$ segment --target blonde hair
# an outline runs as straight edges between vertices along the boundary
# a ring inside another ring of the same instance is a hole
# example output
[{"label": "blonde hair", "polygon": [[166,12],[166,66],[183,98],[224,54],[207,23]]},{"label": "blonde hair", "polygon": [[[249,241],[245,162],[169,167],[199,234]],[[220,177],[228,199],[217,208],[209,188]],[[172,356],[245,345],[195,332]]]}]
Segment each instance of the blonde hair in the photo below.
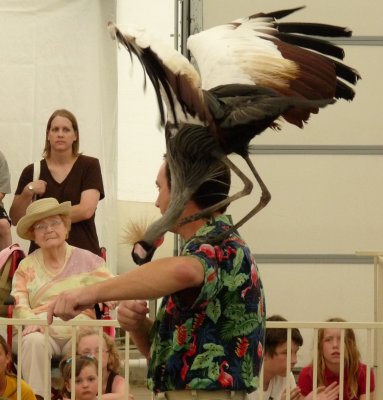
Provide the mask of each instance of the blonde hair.
[{"label": "blonde hair", "polygon": [[[360,353],[358,349],[354,331],[347,328],[345,331],[345,353],[344,366],[347,371],[347,382],[348,394],[351,399],[358,396],[358,388],[357,373],[360,361]],[[325,360],[323,354],[323,344],[325,328],[318,329],[318,385],[325,385],[324,377],[325,375]],[[346,322],[343,318],[331,318],[325,321],[328,322]]]},{"label": "blonde hair", "polygon": [[[108,352],[107,370],[116,374],[120,374],[121,362],[118,350],[112,337],[111,337],[103,331],[103,338],[106,344],[106,348]],[[82,327],[78,330],[77,337],[77,347],[76,351],[78,352],[78,346],[81,340],[85,337],[94,335],[98,336],[98,331],[96,328],[86,327]]]},{"label": "blonde hair", "polygon": [[53,112],[49,119],[47,123],[45,144],[43,152],[43,158],[49,158],[51,154],[51,146],[48,137],[49,131],[50,131],[53,119],[58,116],[66,118],[71,122],[74,131],[76,135],[76,139],[72,145],[72,155],[76,157],[79,155],[79,140],[80,142],[78,123],[76,118],[73,113],[65,109],[58,109]]}]

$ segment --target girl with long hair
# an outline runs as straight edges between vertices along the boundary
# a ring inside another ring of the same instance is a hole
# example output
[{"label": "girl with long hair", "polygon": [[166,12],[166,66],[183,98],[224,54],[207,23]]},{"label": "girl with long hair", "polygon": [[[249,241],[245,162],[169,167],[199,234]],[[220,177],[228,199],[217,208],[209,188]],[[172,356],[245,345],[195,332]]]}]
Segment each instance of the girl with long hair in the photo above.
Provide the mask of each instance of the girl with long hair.
[{"label": "girl with long hair", "polygon": [[[328,387],[330,384],[339,383],[340,369],[340,363],[341,329],[337,328],[326,328],[318,330],[318,370],[317,382],[318,386],[324,386]],[[354,331],[351,329],[345,329],[344,350],[344,400],[364,400],[366,397],[366,375],[367,366],[360,361],[361,357],[357,345]],[[298,385],[301,389],[302,395],[307,395],[313,390],[313,366],[310,365],[302,369],[298,379]],[[372,400],[375,387],[373,370],[370,370],[370,389],[371,393],[370,398]],[[342,318],[331,318],[325,322],[347,322]]]}]

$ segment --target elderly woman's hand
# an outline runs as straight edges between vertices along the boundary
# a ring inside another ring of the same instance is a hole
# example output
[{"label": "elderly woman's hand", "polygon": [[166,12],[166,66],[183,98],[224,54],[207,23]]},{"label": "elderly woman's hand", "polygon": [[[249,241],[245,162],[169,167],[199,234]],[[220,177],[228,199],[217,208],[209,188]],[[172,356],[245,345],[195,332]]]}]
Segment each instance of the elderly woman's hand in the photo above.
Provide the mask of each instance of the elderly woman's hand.
[{"label": "elderly woman's hand", "polygon": [[43,326],[33,325],[28,325],[30,326],[26,326],[23,330],[22,335],[25,336],[31,333],[35,332],[39,332],[44,333],[45,329]]}]

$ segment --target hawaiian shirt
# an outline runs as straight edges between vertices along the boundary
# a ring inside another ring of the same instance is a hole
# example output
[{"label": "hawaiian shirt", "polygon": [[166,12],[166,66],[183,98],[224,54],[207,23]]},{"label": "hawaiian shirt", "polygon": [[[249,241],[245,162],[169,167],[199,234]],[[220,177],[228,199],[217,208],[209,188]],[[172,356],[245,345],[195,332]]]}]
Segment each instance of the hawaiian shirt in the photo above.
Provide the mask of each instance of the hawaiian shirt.
[{"label": "hawaiian shirt", "polygon": [[196,257],[204,267],[205,275],[203,286],[196,288],[190,288],[164,297],[151,331],[151,350],[148,373],[148,389],[157,392],[188,389],[217,390],[245,390],[252,393],[258,386],[258,377],[262,363],[265,329],[265,301],[263,288],[257,267],[250,250],[235,230],[231,233],[219,244],[209,244],[208,237],[215,237],[232,227],[231,217],[222,215],[205,224],[184,246],[181,255]]}]

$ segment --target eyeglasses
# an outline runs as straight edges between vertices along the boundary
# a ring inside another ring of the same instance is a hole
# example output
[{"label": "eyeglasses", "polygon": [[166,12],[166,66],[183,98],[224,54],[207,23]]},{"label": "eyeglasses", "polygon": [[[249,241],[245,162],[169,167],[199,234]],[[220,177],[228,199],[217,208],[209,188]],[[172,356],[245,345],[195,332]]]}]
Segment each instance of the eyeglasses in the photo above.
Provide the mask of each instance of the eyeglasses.
[{"label": "eyeglasses", "polygon": [[48,223],[38,223],[33,226],[34,231],[43,232],[44,232],[49,228],[54,229],[61,225],[62,221],[61,219],[56,219]]}]

